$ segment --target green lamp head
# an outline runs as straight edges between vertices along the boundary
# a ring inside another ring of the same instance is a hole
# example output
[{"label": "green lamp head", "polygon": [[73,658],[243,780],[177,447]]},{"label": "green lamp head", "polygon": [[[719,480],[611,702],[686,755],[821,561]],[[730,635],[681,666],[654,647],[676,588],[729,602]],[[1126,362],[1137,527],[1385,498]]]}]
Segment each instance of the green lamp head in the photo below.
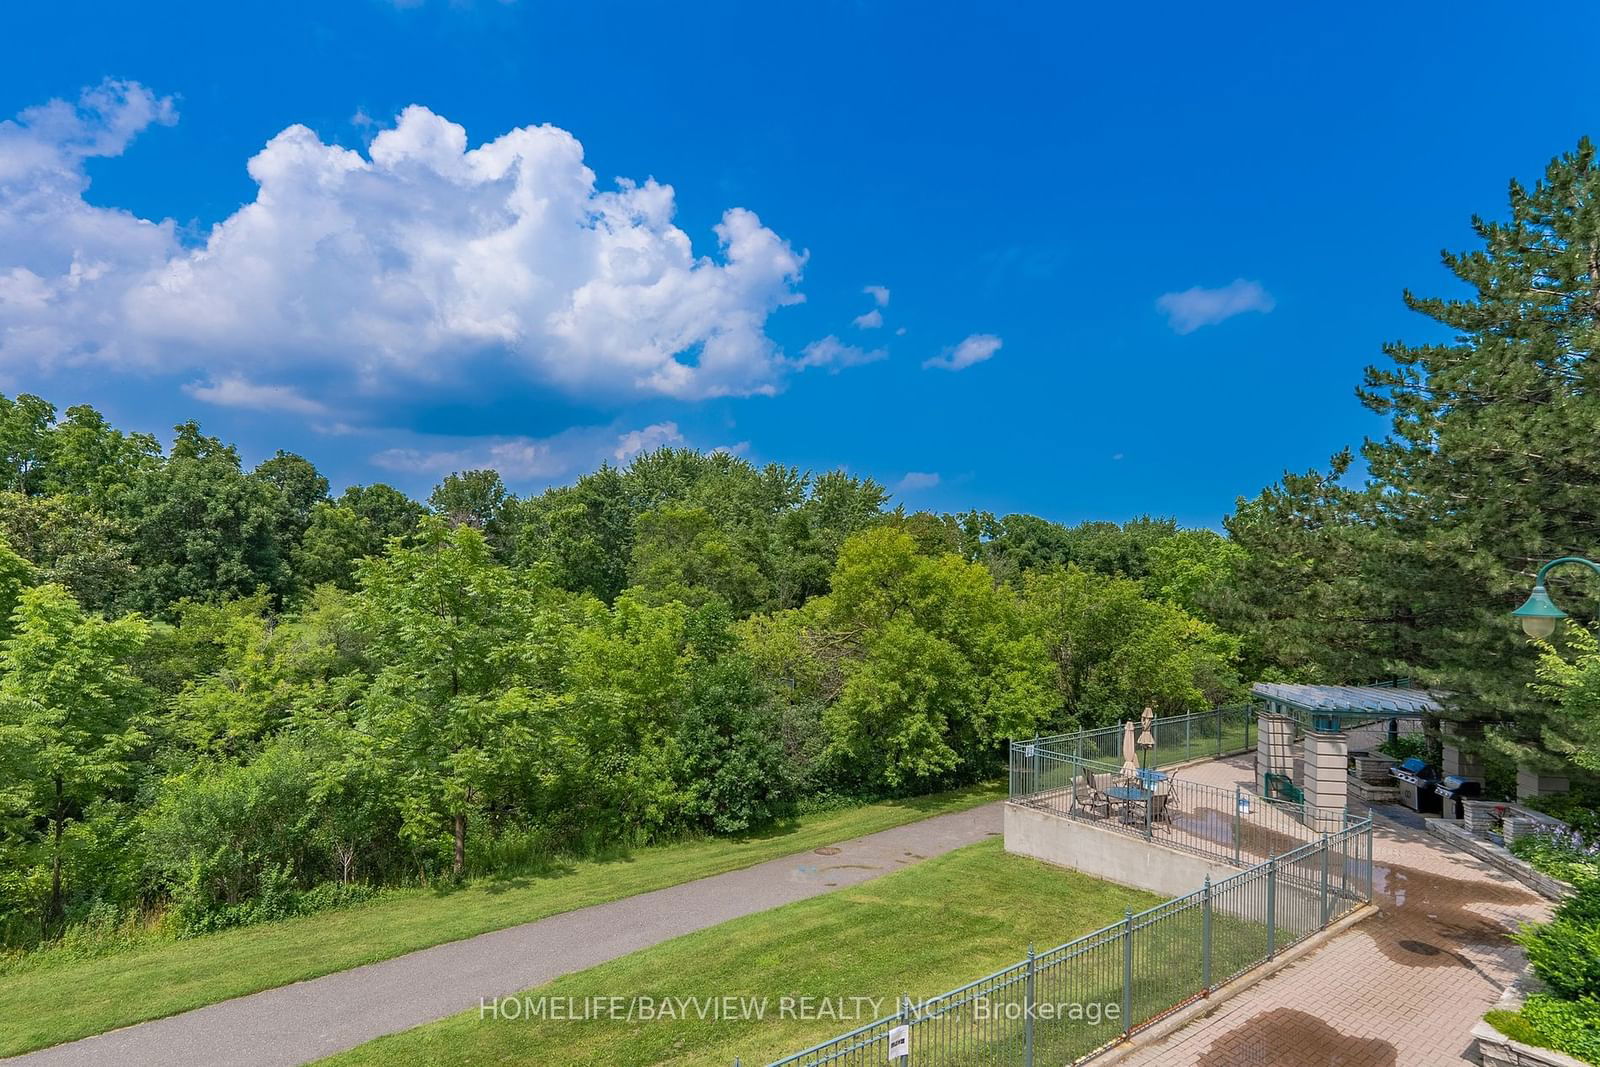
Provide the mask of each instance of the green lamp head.
[{"label": "green lamp head", "polygon": [[1511,614],[1518,618],[1525,633],[1534,639],[1545,640],[1553,635],[1557,622],[1567,616],[1550,598],[1544,585],[1537,583],[1526,601]]}]

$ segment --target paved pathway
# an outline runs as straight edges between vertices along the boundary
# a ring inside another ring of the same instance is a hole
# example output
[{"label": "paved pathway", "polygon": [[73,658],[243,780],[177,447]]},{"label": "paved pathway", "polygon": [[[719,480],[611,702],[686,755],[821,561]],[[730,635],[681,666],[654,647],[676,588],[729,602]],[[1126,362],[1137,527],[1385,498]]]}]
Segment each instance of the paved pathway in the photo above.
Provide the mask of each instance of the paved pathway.
[{"label": "paved pathway", "polygon": [[1002,805],[995,803],[965,812],[945,815],[790,857],[439,946],[389,960],[236,999],[4,1061],[6,1067],[229,1065],[233,1067],[281,1067],[305,1062],[395,1032],[479,1006],[480,1001],[507,995],[711,925],[861,882],[1002,832]]},{"label": "paved pathway", "polygon": [[1522,952],[1503,935],[1522,922],[1548,917],[1548,904],[1521,885],[1426,833],[1377,815],[1374,842],[1376,916],[1359,923],[1306,956],[1155,1045],[1127,1057],[1120,1063],[1204,1067],[1427,1067],[1475,1063],[1468,1032],[1523,966]]}]

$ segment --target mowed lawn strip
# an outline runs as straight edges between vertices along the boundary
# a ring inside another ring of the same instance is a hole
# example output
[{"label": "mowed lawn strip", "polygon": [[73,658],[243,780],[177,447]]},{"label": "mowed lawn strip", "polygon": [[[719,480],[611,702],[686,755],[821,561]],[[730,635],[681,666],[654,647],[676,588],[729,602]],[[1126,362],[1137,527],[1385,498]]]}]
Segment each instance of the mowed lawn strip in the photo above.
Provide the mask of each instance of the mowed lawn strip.
[{"label": "mowed lawn strip", "polygon": [[708,839],[636,850],[625,858],[567,863],[548,875],[482,881],[452,890],[395,890],[366,905],[183,940],[162,942],[91,960],[68,962],[0,977],[0,1056],[14,1055],[526,922],[750,866],[798,852],[992,802],[1003,795],[1002,785],[991,784],[932,796],[892,801],[797,819],[771,831],[739,839]]},{"label": "mowed lawn strip", "polygon": [[872,881],[728,922],[547,983],[515,1002],[572,1005],[580,1014],[591,997],[697,998],[700,1003],[727,996],[766,1000],[765,1020],[697,1018],[645,1022],[595,1018],[580,1021],[485,1018],[478,1009],[357,1047],[322,1062],[337,1067],[375,1067],[397,1063],[442,1065],[513,1064],[733,1064],[759,1064],[838,1035],[870,1019],[779,1019],[778,998],[882,998],[885,1014],[903,992],[916,1000],[952,989],[1020,960],[1031,940],[1041,951],[1120,919],[1126,908],[1147,909],[1161,898],[1004,852],[1000,841],[990,839]]}]

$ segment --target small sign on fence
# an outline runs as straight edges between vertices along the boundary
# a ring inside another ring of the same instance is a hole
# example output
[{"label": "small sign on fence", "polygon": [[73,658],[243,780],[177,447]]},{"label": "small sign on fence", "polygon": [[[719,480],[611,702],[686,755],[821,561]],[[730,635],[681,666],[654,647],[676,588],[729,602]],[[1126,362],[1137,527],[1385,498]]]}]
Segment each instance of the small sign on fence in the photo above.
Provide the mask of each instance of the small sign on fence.
[{"label": "small sign on fence", "polygon": [[890,1060],[907,1058],[909,1054],[909,1025],[900,1025],[889,1029],[888,1056]]},{"label": "small sign on fence", "polygon": [[1031,743],[1024,745],[1024,756],[1030,758],[1035,755],[1035,745]]}]

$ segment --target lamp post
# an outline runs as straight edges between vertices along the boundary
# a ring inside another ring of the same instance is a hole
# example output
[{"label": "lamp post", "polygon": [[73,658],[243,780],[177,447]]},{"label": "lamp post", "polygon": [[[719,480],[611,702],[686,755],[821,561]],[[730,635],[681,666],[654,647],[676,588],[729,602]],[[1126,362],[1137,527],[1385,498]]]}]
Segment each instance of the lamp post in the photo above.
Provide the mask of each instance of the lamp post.
[{"label": "lamp post", "polygon": [[1582,557],[1568,556],[1558,558],[1544,564],[1537,572],[1534,587],[1526,601],[1510,614],[1518,619],[1524,631],[1529,637],[1540,640],[1546,640],[1554,634],[1557,622],[1568,616],[1550,598],[1545,583],[1548,572],[1555,567],[1564,564],[1577,564],[1585,566],[1600,575],[1600,564]]}]

